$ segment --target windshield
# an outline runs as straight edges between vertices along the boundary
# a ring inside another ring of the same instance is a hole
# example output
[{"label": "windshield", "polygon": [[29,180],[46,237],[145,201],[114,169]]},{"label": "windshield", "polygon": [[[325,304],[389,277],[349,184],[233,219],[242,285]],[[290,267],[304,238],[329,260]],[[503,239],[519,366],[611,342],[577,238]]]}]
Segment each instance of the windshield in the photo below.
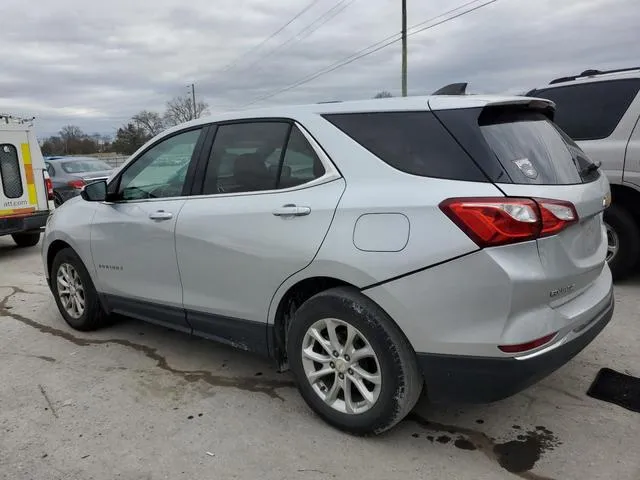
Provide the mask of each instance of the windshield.
[{"label": "windshield", "polygon": [[111,170],[111,166],[105,162],[100,160],[86,159],[78,160],[66,161],[62,163],[62,169],[67,173],[73,174],[77,173],[92,172],[97,172]]}]

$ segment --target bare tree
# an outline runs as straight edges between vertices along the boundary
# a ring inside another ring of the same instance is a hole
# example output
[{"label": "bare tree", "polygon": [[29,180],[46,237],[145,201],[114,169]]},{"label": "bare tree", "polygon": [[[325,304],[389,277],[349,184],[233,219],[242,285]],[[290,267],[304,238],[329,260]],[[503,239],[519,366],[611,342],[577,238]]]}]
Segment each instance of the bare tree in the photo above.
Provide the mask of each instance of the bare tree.
[{"label": "bare tree", "polygon": [[78,153],[79,146],[82,140],[86,138],[86,134],[77,126],[73,125],[66,125],[60,130],[59,135],[61,142],[63,146],[63,153],[68,154]]},{"label": "bare tree", "polygon": [[182,97],[176,97],[167,103],[166,110],[164,116],[164,121],[167,126],[173,126],[198,118],[207,113],[208,105],[205,101],[200,101],[196,102],[195,111],[193,107],[193,103],[190,96],[186,96]]},{"label": "bare tree", "polygon": [[163,131],[165,127],[163,119],[159,113],[145,110],[143,110],[132,117],[132,121],[137,124],[137,126],[145,131],[146,135],[150,138],[155,136]]},{"label": "bare tree", "polygon": [[393,96],[390,92],[386,91],[381,91],[374,96],[375,99],[388,98],[394,97]]},{"label": "bare tree", "polygon": [[84,132],[77,126],[73,125],[66,125],[60,130],[59,135],[64,141],[79,140],[86,136]]}]

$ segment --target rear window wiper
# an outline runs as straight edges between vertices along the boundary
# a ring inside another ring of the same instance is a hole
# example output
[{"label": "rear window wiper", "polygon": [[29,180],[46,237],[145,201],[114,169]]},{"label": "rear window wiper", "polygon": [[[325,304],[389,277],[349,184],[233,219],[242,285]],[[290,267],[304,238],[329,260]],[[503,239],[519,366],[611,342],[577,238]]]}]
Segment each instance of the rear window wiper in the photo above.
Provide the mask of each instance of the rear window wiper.
[{"label": "rear window wiper", "polygon": [[584,167],[578,172],[582,175],[587,175],[597,170],[601,167],[601,162],[594,162],[588,164]]}]

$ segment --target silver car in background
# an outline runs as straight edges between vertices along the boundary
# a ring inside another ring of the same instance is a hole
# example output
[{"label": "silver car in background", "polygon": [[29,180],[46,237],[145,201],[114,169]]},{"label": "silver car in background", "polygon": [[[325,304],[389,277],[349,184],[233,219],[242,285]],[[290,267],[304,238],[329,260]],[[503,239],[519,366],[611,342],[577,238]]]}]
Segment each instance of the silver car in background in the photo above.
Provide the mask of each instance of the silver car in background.
[{"label": "silver car in background", "polygon": [[578,74],[553,80],[549,84],[530,91],[526,96],[547,98],[556,104],[555,122],[570,135],[599,167],[610,182],[612,194],[612,205],[605,213],[604,220],[607,231],[609,248],[607,258],[614,279],[621,279],[633,273],[640,264],[640,67],[601,71],[591,69]]},{"label": "silver car in background", "polygon": [[557,369],[588,345],[611,319],[613,308],[612,276],[605,261],[607,245],[602,217],[609,200],[609,183],[574,142],[553,124],[554,105],[549,101],[519,97],[441,96],[401,98],[277,108],[232,113],[190,122],[163,133],[141,148],[108,182],[93,183],[52,215],[45,232],[43,259],[50,287],[63,317],[74,329],[91,330],[104,326],[115,312],[273,357],[281,368],[290,367],[305,402],[329,424],[356,434],[380,433],[392,427],[413,408],[424,387],[433,402],[490,402],[513,395]]},{"label": "silver car in background", "polygon": [[56,208],[66,201],[80,194],[85,185],[94,181],[105,180],[111,175],[113,168],[103,160],[90,157],[56,157],[52,160],[45,160],[46,169],[51,179],[54,191],[54,203]]}]

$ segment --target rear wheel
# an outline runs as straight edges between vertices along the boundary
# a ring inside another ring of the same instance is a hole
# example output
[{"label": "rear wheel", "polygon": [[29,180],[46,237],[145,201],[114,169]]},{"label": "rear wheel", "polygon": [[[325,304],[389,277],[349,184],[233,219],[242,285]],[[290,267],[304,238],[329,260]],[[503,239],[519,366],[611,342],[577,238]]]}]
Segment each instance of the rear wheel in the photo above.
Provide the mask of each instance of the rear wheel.
[{"label": "rear wheel", "polygon": [[405,417],[415,405],[422,390],[423,382],[413,350],[406,338],[384,311],[370,299],[353,289],[342,287],[323,292],[306,301],[296,313],[290,327],[287,342],[288,359],[301,394],[309,406],[328,423],[337,428],[355,434],[379,434],[391,428]]},{"label": "rear wheel", "polygon": [[89,331],[99,329],[107,324],[107,315],[99,301],[99,297],[87,270],[79,256],[71,248],[66,248],[57,253],[53,261],[50,274],[52,290],[59,310],[65,320],[72,328],[82,331]]},{"label": "rear wheel", "polygon": [[62,198],[59,194],[56,193],[54,196],[54,205],[56,208],[61,206],[64,202]]},{"label": "rear wheel", "polygon": [[13,234],[12,237],[14,241],[18,247],[30,247],[34,246],[38,244],[40,240],[40,232],[30,232],[28,233],[21,233]]},{"label": "rear wheel", "polygon": [[640,258],[640,231],[634,217],[625,209],[613,203],[604,213],[604,219],[607,232],[607,240],[608,244],[607,259],[614,279],[622,279],[631,273],[637,265]]}]

